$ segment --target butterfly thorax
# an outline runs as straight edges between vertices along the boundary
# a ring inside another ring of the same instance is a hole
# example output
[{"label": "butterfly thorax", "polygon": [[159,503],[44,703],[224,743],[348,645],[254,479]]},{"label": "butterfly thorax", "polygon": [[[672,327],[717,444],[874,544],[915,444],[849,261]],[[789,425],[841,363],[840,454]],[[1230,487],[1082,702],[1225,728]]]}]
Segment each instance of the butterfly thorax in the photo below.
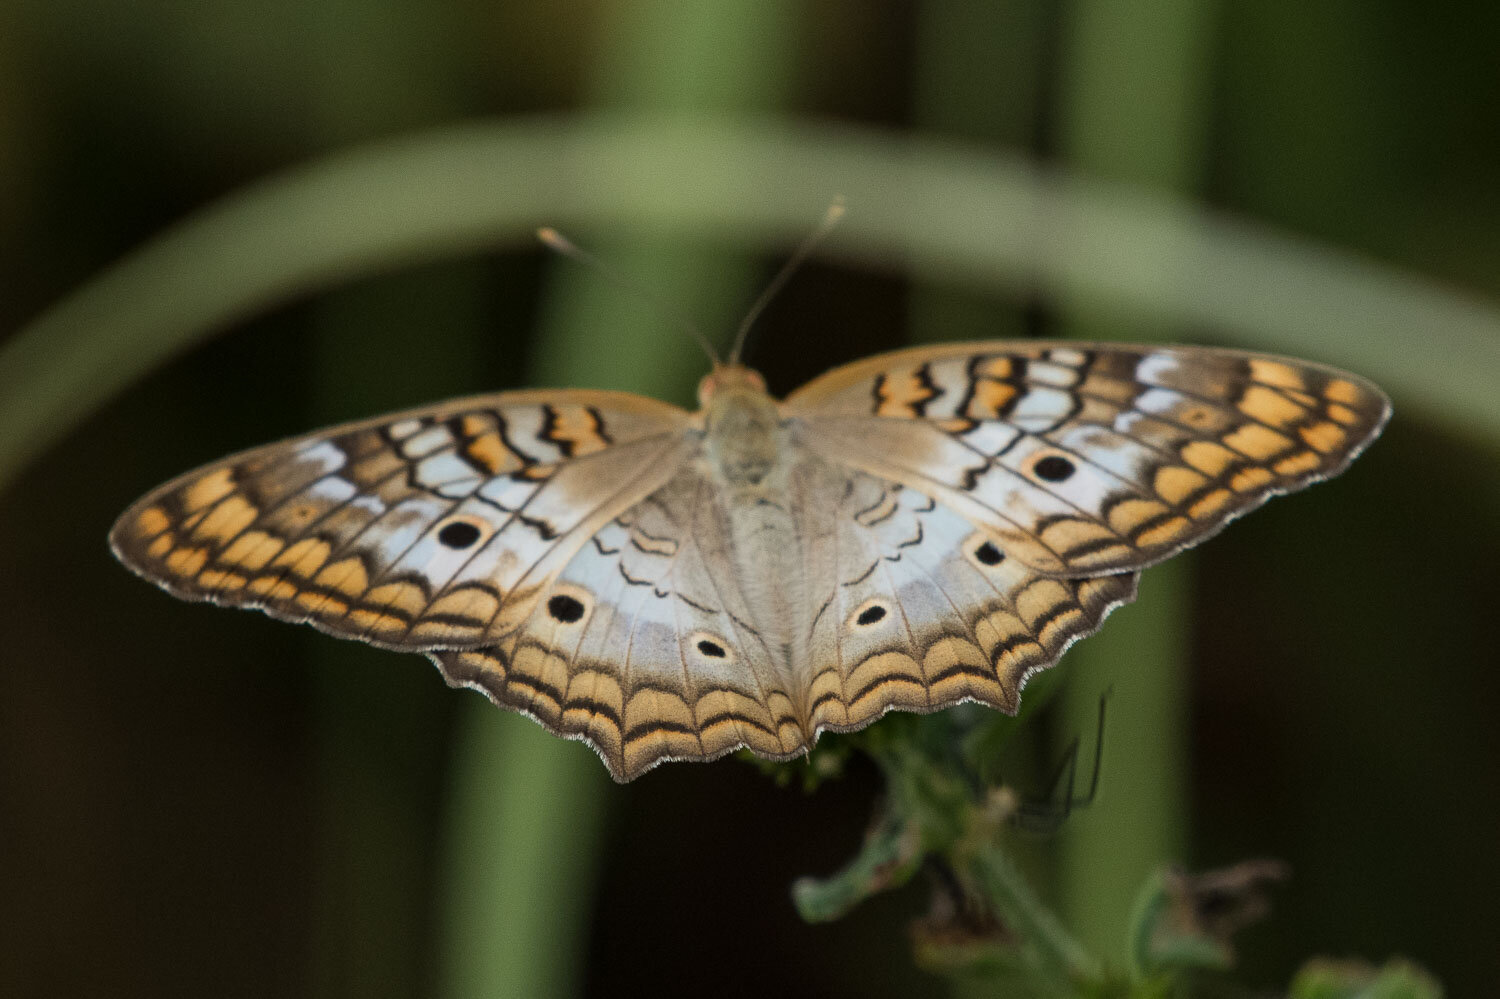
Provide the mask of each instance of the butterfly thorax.
[{"label": "butterfly thorax", "polygon": [[766,481],[777,468],[784,432],[777,404],[765,391],[762,384],[746,381],[731,381],[705,389],[705,436],[706,456],[716,477],[729,488],[775,486]]}]

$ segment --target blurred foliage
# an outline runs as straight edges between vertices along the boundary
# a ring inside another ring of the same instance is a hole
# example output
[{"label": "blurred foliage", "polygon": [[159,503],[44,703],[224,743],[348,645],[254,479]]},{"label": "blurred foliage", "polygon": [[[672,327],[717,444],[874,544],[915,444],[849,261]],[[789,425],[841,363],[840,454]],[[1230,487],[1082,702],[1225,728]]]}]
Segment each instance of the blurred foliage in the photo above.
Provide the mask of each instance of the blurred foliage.
[{"label": "blurred foliage", "polygon": [[[1096,962],[1146,988],[1163,962],[1223,964],[1221,943],[1157,931],[1171,879],[1109,860],[1169,855],[1198,870],[1269,854],[1292,865],[1273,918],[1236,938],[1236,973],[1261,986],[1293,980],[1292,996],[1433,996],[1437,987],[1409,966],[1297,965],[1311,953],[1411,954],[1461,994],[1482,992],[1500,973],[1484,938],[1500,863],[1484,832],[1500,826],[1496,597],[1500,344],[1500,216],[1492,75],[1500,10],[1471,0],[1434,10],[1393,2],[1114,5],[1066,0],[690,4],[685,0],[417,4],[404,0],[107,5],[10,0],[0,35],[0,498],[0,659],[0,979],[14,995],[355,995],[653,992],[896,996],[933,988],[894,942],[925,901],[914,888],[880,893],[832,924],[801,925],[784,892],[796,872],[838,867],[882,787],[887,810],[827,911],[913,875],[922,850],[939,852],[991,901],[997,921],[1053,939],[1038,968]],[[781,790],[749,766],[669,767],[618,790],[585,751],[449,693],[423,668],[256,618],[174,605],[110,564],[102,540],[111,518],[141,491],[194,464],[310,426],[472,391],[541,383],[626,387],[686,402],[698,356],[668,325],[529,245],[536,224],[560,225],[717,329],[729,329],[763,273],[838,191],[852,204],[847,225],[765,316],[748,355],[780,391],[840,361],[905,341],[1097,330],[1275,348],[1356,368],[1392,390],[1398,414],[1385,439],[1338,482],[1268,508],[1205,548],[1188,576],[1148,572],[1141,602],[1028,688],[1024,724],[951,712],[921,721],[895,715],[867,732],[878,767],[837,739],[780,772],[817,795]],[[1118,698],[1141,697],[1148,720],[1109,739],[1098,805],[1072,814],[1062,847],[1011,831],[990,781],[1028,788],[1086,720],[1034,708],[1066,677],[1089,712],[1106,680],[1092,663],[1115,665]],[[918,949],[932,969],[1010,962],[992,938],[928,933]],[[1226,215],[1119,181],[1194,192]],[[987,734],[955,749],[942,735],[969,723]],[[1055,910],[1082,944],[1043,926]]]},{"label": "blurred foliage", "polygon": [[1290,999],[1439,999],[1443,994],[1441,987],[1426,972],[1406,961],[1394,960],[1377,969],[1360,962],[1315,961],[1302,968],[1293,980],[1289,994]]},{"label": "blurred foliage", "polygon": [[[1114,934],[1100,934],[1106,952],[1079,938],[1038,894],[1016,863],[1017,837],[1049,814],[1057,824],[1093,797],[1073,799],[1076,750],[1066,760],[1067,784],[1044,800],[1029,803],[993,773],[995,735],[1015,727],[1012,720],[969,705],[925,718],[899,716],[840,742],[855,745],[875,759],[883,778],[882,802],[857,854],[834,875],[795,881],[791,895],[803,919],[814,924],[843,918],[869,897],[901,887],[925,869],[933,874],[930,911],[910,927],[916,960],[929,971],[971,986],[1023,997],[1162,997],[1195,995],[1206,982],[1223,982],[1235,966],[1234,935],[1270,913],[1269,887],[1289,876],[1284,863],[1248,860],[1224,869],[1193,875],[1174,869],[1152,873],[1138,889],[1128,918],[1110,926]],[[1313,961],[1297,974],[1291,995],[1438,996],[1441,990],[1424,971],[1400,961],[1378,975],[1360,967]],[[818,750],[807,772],[832,777],[838,769]],[[1110,960],[1116,946],[1127,958],[1118,966]],[[1099,739],[1104,735],[1104,712],[1101,704]]]}]

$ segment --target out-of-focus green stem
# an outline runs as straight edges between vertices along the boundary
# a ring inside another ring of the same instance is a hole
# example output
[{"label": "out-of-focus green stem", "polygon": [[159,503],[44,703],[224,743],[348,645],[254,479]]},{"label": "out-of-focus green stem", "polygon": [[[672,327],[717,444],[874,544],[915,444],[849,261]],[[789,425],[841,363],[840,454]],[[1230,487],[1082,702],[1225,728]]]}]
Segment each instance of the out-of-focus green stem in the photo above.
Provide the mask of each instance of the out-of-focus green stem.
[{"label": "out-of-focus green stem", "polygon": [[455,739],[441,875],[439,994],[449,997],[485,996],[500,999],[576,995],[606,801],[613,789],[597,760],[580,746],[561,743],[529,720],[502,714],[473,697],[461,712]]},{"label": "out-of-focus green stem", "polygon": [[[1066,657],[1070,680],[1063,692],[1064,727],[1059,744],[1088,729],[1106,689],[1113,687],[1104,779],[1094,805],[1072,818],[1059,839],[1058,882],[1065,919],[1094,951],[1123,966],[1127,959],[1126,932],[1138,884],[1158,865],[1181,859],[1186,848],[1189,810],[1187,767],[1187,636],[1191,620],[1192,560],[1182,559],[1146,571],[1140,604]],[[1202,168],[1209,43],[1213,5],[1199,0],[1073,0],[1065,9],[1059,132],[1064,155],[1072,166],[1091,175],[1164,189],[1192,190]],[[1068,333],[1083,339],[1182,339],[1179,328],[1130,321],[1066,293],[1059,300]],[[1144,247],[1134,266],[1157,269],[1156,281],[1172,283],[1171,262]]]},{"label": "out-of-focus green stem", "polygon": [[[307,639],[306,658],[312,677],[314,817],[312,835],[310,993],[320,999],[394,999],[419,993],[426,983],[431,929],[428,910],[409,901],[427,896],[433,817],[413,803],[427,800],[435,762],[441,758],[442,711],[435,699],[410,697],[420,680],[434,696],[435,678],[402,672],[364,685],[363,671],[388,666],[391,671],[421,669],[422,661],[380,662],[395,657],[320,637]],[[366,284],[321,298],[308,312],[307,333],[298,361],[312,377],[308,427],[379,412],[397,398],[403,403],[458,394],[477,386],[455,383],[472,365],[442,371],[438,361],[479,354],[478,301],[483,273],[476,267],[450,266],[443,274],[407,274],[384,284]],[[422,105],[438,118],[461,113],[453,65],[421,66],[413,59],[392,58],[444,18],[407,0],[329,0],[300,6],[301,29],[293,52],[309,89],[305,121],[309,146],[352,142],[407,126]]]},{"label": "out-of-focus green stem", "polygon": [[1091,806],[1073,811],[1057,838],[1057,882],[1060,909],[1067,923],[1091,949],[1116,967],[1124,967],[1127,924],[1139,884],[1156,867],[1183,859],[1187,844],[1188,814],[1186,746],[1188,637],[1191,627],[1191,568],[1178,561],[1146,570],[1138,604],[1116,612],[1102,632],[1070,650],[1059,668],[1069,673],[1059,697],[1064,729],[1058,734],[1069,739],[1093,731],[1100,695],[1110,698],[1099,791]]},{"label": "out-of-focus green stem", "polygon": [[[444,890],[443,986],[448,998],[511,996],[543,999],[578,993],[601,823],[609,801],[618,794],[587,752],[542,733],[533,723],[474,702],[461,715]],[[783,1],[721,7],[679,0],[613,4],[592,86],[595,104],[649,108],[682,107],[738,112],[766,109],[784,89],[794,7]],[[684,399],[708,363],[664,316],[631,312],[617,287],[565,260],[547,299],[532,361],[532,383],[620,388],[672,399]],[[746,267],[718,263],[705,247],[659,239],[639,239],[623,253],[591,246],[642,283],[653,296],[697,316],[714,328],[728,328],[750,281]],[[563,223],[575,215],[559,212],[536,222]]]},{"label": "out-of-focus green stem", "polygon": [[1062,987],[1099,980],[1100,972],[1098,962],[1066,928],[1037,895],[1001,844],[991,837],[962,854],[965,872],[975,880],[1008,929],[1013,931],[1037,957],[1039,974]]}]

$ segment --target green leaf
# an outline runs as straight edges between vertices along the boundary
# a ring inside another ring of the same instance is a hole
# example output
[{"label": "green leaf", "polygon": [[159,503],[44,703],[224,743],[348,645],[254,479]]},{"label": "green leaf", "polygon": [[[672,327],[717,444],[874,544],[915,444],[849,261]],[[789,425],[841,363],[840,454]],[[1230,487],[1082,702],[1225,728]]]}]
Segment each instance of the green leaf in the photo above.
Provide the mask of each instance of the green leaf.
[{"label": "green leaf", "polygon": [[800,877],[792,886],[792,898],[800,916],[809,923],[827,922],[840,918],[865,898],[882,891],[905,884],[920,867],[925,857],[921,844],[921,832],[917,826],[896,813],[887,813],[883,820],[869,833],[856,856],[840,871],[827,878]]},{"label": "green leaf", "polygon": [[1289,999],[1441,999],[1444,993],[1441,984],[1420,966],[1401,958],[1393,958],[1378,970],[1363,962],[1315,959],[1307,963],[1295,976],[1289,990]]}]

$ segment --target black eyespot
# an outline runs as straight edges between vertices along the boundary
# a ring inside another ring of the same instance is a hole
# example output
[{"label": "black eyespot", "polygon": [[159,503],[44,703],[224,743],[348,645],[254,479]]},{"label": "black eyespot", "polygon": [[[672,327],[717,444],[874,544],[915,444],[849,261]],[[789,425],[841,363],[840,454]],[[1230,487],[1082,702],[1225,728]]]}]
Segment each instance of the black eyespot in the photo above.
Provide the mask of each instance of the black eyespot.
[{"label": "black eyespot", "polygon": [[1038,460],[1033,467],[1035,473],[1039,478],[1053,482],[1061,482],[1070,477],[1075,471],[1075,466],[1070,460],[1056,455],[1049,455]]},{"label": "black eyespot", "polygon": [[860,613],[856,619],[856,623],[860,625],[871,625],[881,620],[885,617],[887,612],[882,606],[876,605],[872,605]]},{"label": "black eyespot", "polygon": [[463,549],[472,545],[481,537],[481,531],[471,523],[460,521],[454,521],[441,528],[437,535],[438,541],[448,547],[455,549]]},{"label": "black eyespot", "polygon": [[1004,554],[989,541],[984,541],[974,552],[974,556],[980,563],[990,566],[998,565],[1004,559]]},{"label": "black eyespot", "polygon": [[548,613],[556,620],[563,623],[572,623],[581,619],[585,610],[584,605],[578,600],[571,596],[560,594],[551,597],[547,605]]},{"label": "black eyespot", "polygon": [[726,650],[718,644],[704,638],[697,643],[697,648],[703,655],[715,658],[724,658],[726,655]]}]

